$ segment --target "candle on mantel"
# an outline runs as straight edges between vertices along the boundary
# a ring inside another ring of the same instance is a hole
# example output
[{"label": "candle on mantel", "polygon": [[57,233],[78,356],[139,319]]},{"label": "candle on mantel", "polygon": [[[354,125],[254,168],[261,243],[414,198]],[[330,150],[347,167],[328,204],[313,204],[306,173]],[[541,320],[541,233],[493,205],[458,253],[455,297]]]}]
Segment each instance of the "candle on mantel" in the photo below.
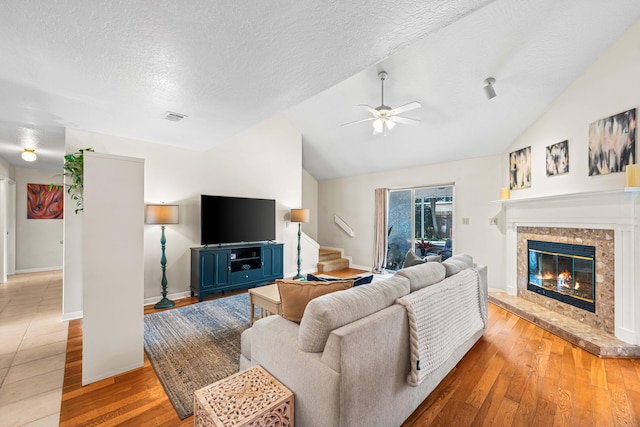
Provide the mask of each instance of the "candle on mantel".
[{"label": "candle on mantel", "polygon": [[640,164],[628,164],[626,167],[626,187],[640,187]]},{"label": "candle on mantel", "polygon": [[501,188],[500,193],[500,199],[503,200],[509,200],[510,198],[510,192],[509,188]]}]

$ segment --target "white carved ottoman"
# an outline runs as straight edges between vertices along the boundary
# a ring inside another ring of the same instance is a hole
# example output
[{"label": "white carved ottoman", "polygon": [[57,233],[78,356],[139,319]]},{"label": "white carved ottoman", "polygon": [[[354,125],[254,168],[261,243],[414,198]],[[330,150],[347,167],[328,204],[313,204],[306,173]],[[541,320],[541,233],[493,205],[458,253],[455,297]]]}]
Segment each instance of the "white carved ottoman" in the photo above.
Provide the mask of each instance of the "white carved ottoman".
[{"label": "white carved ottoman", "polygon": [[221,380],[215,383],[196,391],[194,395],[194,426],[199,427],[294,427],[294,404],[292,392],[285,387],[261,367],[255,366]]}]

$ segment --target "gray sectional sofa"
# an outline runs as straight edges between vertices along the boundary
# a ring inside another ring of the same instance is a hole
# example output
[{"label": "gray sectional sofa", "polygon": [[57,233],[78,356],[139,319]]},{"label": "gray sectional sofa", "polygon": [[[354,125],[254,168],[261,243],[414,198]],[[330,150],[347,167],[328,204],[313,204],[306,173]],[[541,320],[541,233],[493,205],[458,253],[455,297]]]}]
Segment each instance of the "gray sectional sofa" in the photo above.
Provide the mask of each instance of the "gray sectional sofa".
[{"label": "gray sectional sofa", "polygon": [[[310,301],[299,325],[278,316],[270,316],[260,320],[242,334],[240,370],[260,364],[294,393],[295,409],[295,425],[303,427],[381,427],[400,426],[481,337],[486,329],[487,297],[487,271],[485,266],[475,267],[470,255],[456,255],[441,263],[432,262],[404,269],[387,279],[321,296]],[[420,319],[427,315],[436,316],[425,322],[431,330],[420,325]],[[418,373],[422,378],[418,385],[410,385],[409,377],[413,374],[414,383]],[[476,321],[471,323],[464,313],[473,311]],[[413,298],[413,311],[408,310],[407,300]],[[449,348],[446,354],[438,353],[440,346]],[[461,335],[459,330],[467,329],[467,335]]]}]

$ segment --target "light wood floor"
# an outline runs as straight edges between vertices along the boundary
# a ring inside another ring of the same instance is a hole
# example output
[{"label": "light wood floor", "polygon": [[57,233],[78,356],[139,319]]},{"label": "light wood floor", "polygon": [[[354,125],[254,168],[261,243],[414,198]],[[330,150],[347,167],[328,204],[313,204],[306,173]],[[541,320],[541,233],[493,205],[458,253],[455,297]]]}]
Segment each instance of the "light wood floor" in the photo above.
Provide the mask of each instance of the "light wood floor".
[{"label": "light wood floor", "polygon": [[[401,427],[413,427],[437,425],[481,426],[640,426],[640,360],[622,359],[600,359],[524,320],[489,303],[489,327],[484,336]],[[81,377],[82,330],[80,321],[71,321],[69,329],[65,375],[60,422],[61,426],[121,425],[138,426],[193,426],[193,416],[181,421],[169,401],[146,356],[143,368],[82,387]],[[177,301],[177,307],[197,303],[197,297]],[[357,271],[352,270],[334,274],[347,277]],[[154,308],[146,308],[145,313],[154,312]]]}]

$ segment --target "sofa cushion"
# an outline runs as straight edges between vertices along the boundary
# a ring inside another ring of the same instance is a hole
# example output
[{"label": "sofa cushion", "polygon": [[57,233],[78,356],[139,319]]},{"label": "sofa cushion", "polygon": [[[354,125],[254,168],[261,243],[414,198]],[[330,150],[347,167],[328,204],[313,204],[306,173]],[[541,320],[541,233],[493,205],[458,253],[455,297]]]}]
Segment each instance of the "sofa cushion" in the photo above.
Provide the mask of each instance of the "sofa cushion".
[{"label": "sofa cushion", "polygon": [[410,293],[415,291],[442,281],[445,278],[446,270],[442,263],[434,262],[425,263],[402,269],[395,274],[397,275],[405,277],[410,281]]},{"label": "sofa cushion", "polygon": [[331,281],[350,280],[354,281],[353,287],[371,283],[373,278],[373,274],[363,276],[359,276],[348,278],[323,277],[319,277],[312,274],[307,274],[307,281]]},{"label": "sofa cushion", "polygon": [[327,281],[308,281],[286,280],[276,280],[280,296],[282,313],[282,317],[299,324],[307,305],[312,299],[335,291],[348,289],[353,287],[353,280],[346,280],[326,282]]},{"label": "sofa cushion", "polygon": [[328,337],[333,330],[383,309],[394,304],[396,299],[409,293],[410,287],[409,280],[397,274],[388,279],[371,283],[370,285],[356,287],[343,292],[337,292],[322,296],[309,302],[302,318],[298,332],[298,346],[302,351],[315,353],[323,351]]},{"label": "sofa cushion", "polygon": [[425,263],[425,260],[417,255],[412,249],[409,249],[405,256],[403,266],[403,268],[405,268]]},{"label": "sofa cushion", "polygon": [[471,255],[465,254],[459,254],[451,257],[442,262],[442,264],[446,270],[446,277],[449,277],[453,275],[458,273],[464,269],[473,267],[473,259]]},{"label": "sofa cushion", "polygon": [[442,256],[440,255],[428,255],[424,258],[425,262],[441,262],[442,260]]}]

